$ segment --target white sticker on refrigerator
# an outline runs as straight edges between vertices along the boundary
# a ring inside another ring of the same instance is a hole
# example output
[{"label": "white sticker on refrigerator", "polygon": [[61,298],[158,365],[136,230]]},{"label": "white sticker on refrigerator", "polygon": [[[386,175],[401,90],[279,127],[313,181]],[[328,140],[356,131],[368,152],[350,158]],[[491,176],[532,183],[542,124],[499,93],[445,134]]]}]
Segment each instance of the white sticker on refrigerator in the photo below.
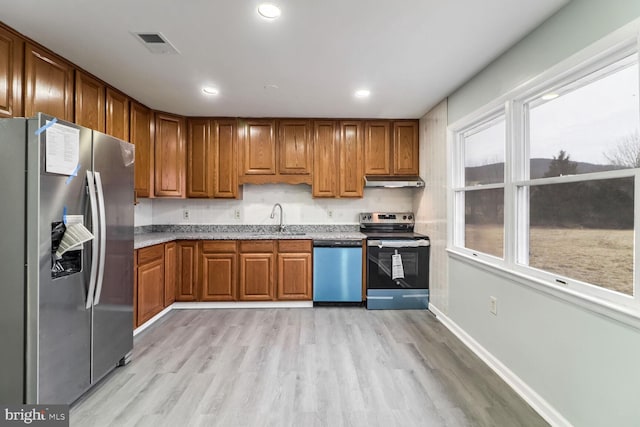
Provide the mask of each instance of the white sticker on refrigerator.
[{"label": "white sticker on refrigerator", "polygon": [[75,175],[79,161],[80,130],[56,123],[46,129],[46,172],[67,175]]}]

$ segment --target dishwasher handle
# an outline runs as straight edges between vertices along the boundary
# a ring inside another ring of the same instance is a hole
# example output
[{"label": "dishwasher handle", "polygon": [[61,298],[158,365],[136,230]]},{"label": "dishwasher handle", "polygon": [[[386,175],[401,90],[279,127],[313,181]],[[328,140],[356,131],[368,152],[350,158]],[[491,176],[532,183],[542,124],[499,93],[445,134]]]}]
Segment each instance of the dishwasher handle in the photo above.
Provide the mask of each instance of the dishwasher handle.
[{"label": "dishwasher handle", "polygon": [[350,247],[362,247],[362,240],[314,240],[313,245],[315,247],[333,247],[337,248]]}]

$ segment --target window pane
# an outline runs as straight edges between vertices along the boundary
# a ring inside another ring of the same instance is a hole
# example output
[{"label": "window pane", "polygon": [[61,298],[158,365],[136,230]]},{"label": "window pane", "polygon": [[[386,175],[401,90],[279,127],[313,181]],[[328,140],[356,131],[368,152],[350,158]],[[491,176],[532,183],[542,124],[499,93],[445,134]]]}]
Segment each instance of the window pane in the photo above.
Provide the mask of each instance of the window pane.
[{"label": "window pane", "polygon": [[464,135],[465,164],[465,186],[494,183],[500,183],[504,182],[504,167],[506,131],[504,117],[494,122],[484,125],[476,130],[471,130]]},{"label": "window pane", "polygon": [[574,84],[556,94],[544,94],[545,98],[558,96],[545,102],[542,98],[532,102],[529,107],[530,151],[530,167],[531,179],[544,177],[586,173],[625,168],[640,167],[640,140],[638,86],[638,64],[634,57],[629,57]]},{"label": "window pane", "polygon": [[530,227],[529,262],[530,266],[629,295],[633,295],[634,191],[634,177],[626,178],[534,186],[530,187]]},{"label": "window pane", "polygon": [[502,258],[503,257],[504,237],[504,189],[494,189],[470,191],[465,192],[465,247]]}]

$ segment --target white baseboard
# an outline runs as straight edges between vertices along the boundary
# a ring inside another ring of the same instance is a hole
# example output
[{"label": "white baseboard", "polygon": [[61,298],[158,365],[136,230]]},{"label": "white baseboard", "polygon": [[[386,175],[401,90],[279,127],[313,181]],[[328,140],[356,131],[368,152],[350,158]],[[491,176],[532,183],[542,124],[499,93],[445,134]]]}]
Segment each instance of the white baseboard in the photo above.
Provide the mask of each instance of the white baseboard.
[{"label": "white baseboard", "polygon": [[135,336],[149,327],[169,312],[169,311],[179,309],[230,309],[253,308],[313,308],[313,301],[267,301],[263,302],[259,301],[253,302],[243,301],[241,302],[175,302],[167,307],[133,331],[133,336]]},{"label": "white baseboard", "polygon": [[154,316],[146,322],[137,328],[133,330],[133,336],[135,336],[149,327],[165,315],[170,311],[171,311],[173,304],[172,304],[163,309],[163,310]]},{"label": "white baseboard", "polygon": [[171,307],[175,309],[228,309],[255,308],[313,308],[313,301],[241,301],[233,302],[174,302]]},{"label": "white baseboard", "polygon": [[567,420],[541,396],[532,389],[519,377],[455,323],[431,304],[429,304],[429,310],[436,315],[436,318],[444,325],[497,374],[537,412],[542,417],[552,426],[563,427],[570,427],[573,425]]}]

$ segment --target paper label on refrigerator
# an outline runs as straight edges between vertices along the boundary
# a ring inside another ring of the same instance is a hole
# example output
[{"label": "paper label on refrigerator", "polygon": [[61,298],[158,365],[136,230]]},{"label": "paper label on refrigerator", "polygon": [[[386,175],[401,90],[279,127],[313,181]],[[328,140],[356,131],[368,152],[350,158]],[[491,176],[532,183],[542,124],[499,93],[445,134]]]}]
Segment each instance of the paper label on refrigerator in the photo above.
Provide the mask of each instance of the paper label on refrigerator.
[{"label": "paper label on refrigerator", "polygon": [[46,129],[46,172],[67,175],[74,175],[79,162],[80,130],[56,123]]}]

